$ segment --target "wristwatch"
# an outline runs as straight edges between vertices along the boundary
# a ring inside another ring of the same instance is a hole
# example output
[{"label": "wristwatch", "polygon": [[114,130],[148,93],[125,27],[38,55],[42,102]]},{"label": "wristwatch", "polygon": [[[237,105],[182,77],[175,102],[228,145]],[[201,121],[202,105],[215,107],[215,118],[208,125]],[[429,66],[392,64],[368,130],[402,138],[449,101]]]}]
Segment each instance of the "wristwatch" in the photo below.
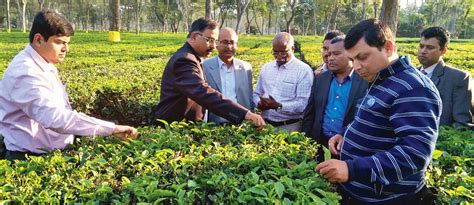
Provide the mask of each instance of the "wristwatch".
[{"label": "wristwatch", "polygon": [[280,102],[276,110],[277,111],[279,112],[282,111],[282,105]]}]

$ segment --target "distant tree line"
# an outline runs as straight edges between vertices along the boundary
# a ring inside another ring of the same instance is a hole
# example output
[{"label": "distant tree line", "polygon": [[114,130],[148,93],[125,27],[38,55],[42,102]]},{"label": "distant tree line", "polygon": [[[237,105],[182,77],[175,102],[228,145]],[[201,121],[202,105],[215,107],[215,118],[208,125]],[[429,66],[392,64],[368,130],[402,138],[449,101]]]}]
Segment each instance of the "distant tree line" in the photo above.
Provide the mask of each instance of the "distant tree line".
[{"label": "distant tree line", "polygon": [[233,27],[241,33],[270,34],[280,31],[289,31],[294,34],[303,35],[321,35],[330,30],[337,29],[346,31],[353,25],[362,20],[369,18],[378,18],[390,24],[393,29],[397,31],[397,36],[404,36],[409,37],[418,36],[423,29],[432,26],[442,26],[448,29],[454,37],[467,38],[474,38],[474,27],[473,0],[424,0],[406,1],[407,7],[400,10],[400,1],[406,0],[0,0],[0,25],[4,28],[18,29],[26,31],[37,11],[43,8],[53,9],[65,15],[74,25],[77,30],[117,30],[133,32],[182,32],[186,31],[194,19],[204,16],[210,17],[219,22],[221,26]]}]

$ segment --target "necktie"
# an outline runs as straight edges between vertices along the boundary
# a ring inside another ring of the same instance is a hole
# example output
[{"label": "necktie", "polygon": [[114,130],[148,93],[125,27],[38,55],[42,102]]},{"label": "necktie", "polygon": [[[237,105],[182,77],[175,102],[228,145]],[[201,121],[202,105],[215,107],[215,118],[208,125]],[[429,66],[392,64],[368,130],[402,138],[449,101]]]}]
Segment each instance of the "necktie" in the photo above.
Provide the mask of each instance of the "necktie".
[{"label": "necktie", "polygon": [[422,72],[420,73],[424,73],[422,74],[427,75],[427,73],[424,69],[420,71]]}]

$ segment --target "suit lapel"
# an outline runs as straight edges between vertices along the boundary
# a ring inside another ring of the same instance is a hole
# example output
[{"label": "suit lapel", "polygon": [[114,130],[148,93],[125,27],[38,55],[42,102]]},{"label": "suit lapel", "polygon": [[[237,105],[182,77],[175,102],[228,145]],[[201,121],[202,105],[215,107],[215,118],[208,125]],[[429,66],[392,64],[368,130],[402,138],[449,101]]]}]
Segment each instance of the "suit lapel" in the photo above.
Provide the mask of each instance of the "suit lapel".
[{"label": "suit lapel", "polygon": [[435,68],[431,77],[432,82],[437,86],[439,84],[440,78],[443,74],[444,76],[444,63],[442,60]]},{"label": "suit lapel", "polygon": [[242,93],[245,89],[242,87],[249,84],[248,83],[244,81],[247,79],[246,76],[245,70],[241,64],[234,58],[234,67],[235,83],[235,87],[237,98],[239,104],[243,105],[243,102],[241,102],[241,98],[242,100],[243,98],[244,93]]},{"label": "suit lapel", "polygon": [[355,99],[355,95],[357,94],[357,90],[361,88],[358,88],[362,85],[363,79],[358,76],[358,75],[354,73],[353,76],[352,80],[352,85],[350,91],[348,102],[345,112],[345,115],[343,116],[346,116],[352,104]]},{"label": "suit lapel", "polygon": [[220,75],[220,68],[219,64],[218,57],[215,57],[215,62],[210,64],[210,74],[211,78],[214,82],[216,84],[217,88],[218,91],[222,92],[221,78]]},{"label": "suit lapel", "polygon": [[[322,108],[325,108],[327,103],[327,100],[329,95],[329,91],[331,83],[332,77],[332,72],[328,71],[321,74],[324,76],[321,76],[322,78],[320,82],[321,90],[320,88],[322,99]],[[323,112],[324,114],[324,111]]]}]

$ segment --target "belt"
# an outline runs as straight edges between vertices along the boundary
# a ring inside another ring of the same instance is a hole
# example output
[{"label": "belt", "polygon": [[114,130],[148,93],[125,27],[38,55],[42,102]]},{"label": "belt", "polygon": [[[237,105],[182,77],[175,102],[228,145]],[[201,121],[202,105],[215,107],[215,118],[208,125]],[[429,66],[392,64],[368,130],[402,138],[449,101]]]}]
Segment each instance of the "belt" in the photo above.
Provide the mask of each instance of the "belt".
[{"label": "belt", "polygon": [[299,122],[302,119],[292,119],[284,121],[281,121],[277,122],[266,119],[264,120],[269,124],[270,124],[275,127],[286,125],[287,125]]},{"label": "belt", "polygon": [[5,159],[12,161],[15,160],[24,160],[26,159],[26,155],[31,156],[41,156],[45,154],[39,154],[30,152],[26,152],[14,151],[7,150],[5,154]]}]

